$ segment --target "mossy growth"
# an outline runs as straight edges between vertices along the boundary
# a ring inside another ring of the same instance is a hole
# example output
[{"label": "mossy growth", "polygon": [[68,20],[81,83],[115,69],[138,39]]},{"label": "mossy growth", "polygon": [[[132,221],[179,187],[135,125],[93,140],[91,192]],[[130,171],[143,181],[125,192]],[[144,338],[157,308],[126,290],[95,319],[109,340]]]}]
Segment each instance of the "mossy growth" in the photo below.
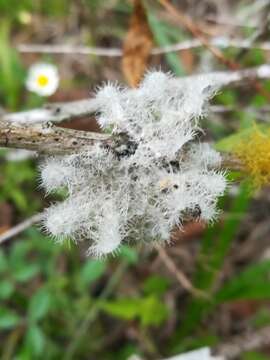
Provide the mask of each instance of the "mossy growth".
[{"label": "mossy growth", "polygon": [[251,175],[253,184],[256,188],[266,185],[270,184],[270,129],[261,129],[256,125],[254,123],[253,130],[246,137],[241,139],[235,146],[233,151],[237,157],[241,160],[247,172]]}]

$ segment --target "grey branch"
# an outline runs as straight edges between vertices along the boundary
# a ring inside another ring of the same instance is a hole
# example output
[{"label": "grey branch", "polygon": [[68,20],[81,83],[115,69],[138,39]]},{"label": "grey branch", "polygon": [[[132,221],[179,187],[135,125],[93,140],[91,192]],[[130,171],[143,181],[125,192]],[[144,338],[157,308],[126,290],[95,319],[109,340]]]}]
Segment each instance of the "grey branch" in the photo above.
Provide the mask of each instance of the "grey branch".
[{"label": "grey branch", "polygon": [[245,334],[237,336],[233,338],[227,343],[222,344],[213,349],[213,353],[222,356],[226,359],[235,359],[239,357],[243,352],[260,349],[265,347],[269,347],[270,343],[270,326]]},{"label": "grey branch", "polygon": [[[119,139],[114,138],[109,135],[61,128],[54,125],[51,123],[60,123],[61,121],[68,120],[83,116],[87,116],[97,111],[97,104],[95,99],[86,99],[67,103],[59,103],[48,105],[44,108],[36,109],[24,112],[13,113],[4,115],[0,118],[0,146],[3,147],[17,148],[36,151],[40,153],[49,154],[62,154],[76,152],[84,150],[90,147],[95,143],[100,142],[105,146],[114,147],[119,145]],[[270,79],[270,65],[264,65],[244,70],[208,73],[207,75],[212,77],[222,86],[241,83],[243,81],[254,79]],[[193,75],[194,78],[199,75]],[[182,81],[180,79],[175,81]]]},{"label": "grey branch", "polygon": [[18,148],[35,151],[46,154],[58,154],[75,153],[88,148],[99,142],[107,146],[112,145],[112,139],[109,135],[97,133],[67,129],[54,126],[41,125],[41,124],[31,126],[23,124],[18,124],[8,121],[0,120],[0,147]]},{"label": "grey branch", "polygon": [[[28,111],[8,114],[4,116],[3,120],[11,121],[13,122],[27,124],[50,122],[54,123],[58,123],[80,117],[92,115],[98,110],[95,99],[84,99],[76,101],[64,103],[55,103],[47,105],[45,107]],[[237,84],[254,80],[255,79],[270,79],[270,65],[266,64],[260,66],[236,71],[224,71],[207,73],[208,76],[214,77],[221,87]],[[194,75],[190,77],[195,77],[198,75]],[[178,81],[182,81],[180,77]]]},{"label": "grey branch", "polygon": [[[123,147],[126,143],[126,138],[124,135],[114,136],[100,133],[61,128],[54,125],[38,124],[30,126],[23,124],[18,125],[11,122],[0,120],[0,147],[23,149],[39,152],[39,154],[54,155],[62,155],[76,153],[86,150],[92,147],[94,144],[99,143],[103,146],[109,148],[117,154],[121,154]],[[223,155],[222,168],[228,168],[237,170],[241,170],[242,166],[239,160],[227,155]]]},{"label": "grey branch", "polygon": [[42,220],[42,216],[44,216],[40,213],[38,213],[15,226],[0,235],[0,244],[21,233],[26,230],[31,226],[35,224],[40,222]]},{"label": "grey branch", "polygon": [[173,261],[162,246],[156,244],[155,248],[157,251],[161,259],[167,268],[175,277],[180,284],[186,291],[190,293],[195,297],[206,299],[208,299],[208,297],[206,293],[199,289],[195,288],[194,287],[186,275],[179,269],[177,267]]},{"label": "grey branch", "polygon": [[[68,44],[21,44],[17,46],[17,50],[22,53],[38,53],[61,54],[89,55],[105,57],[120,57],[124,54],[121,48],[108,48],[70,45]],[[242,39],[232,39],[225,37],[217,37],[209,39],[209,43],[215,47],[224,48],[228,48],[230,47],[246,49],[254,48],[269,51],[270,49],[270,42],[252,43],[248,40]],[[162,47],[157,47],[152,50],[152,55],[157,55],[180,51],[201,47],[202,43],[196,39],[192,39],[186,41],[180,42]]]},{"label": "grey branch", "polygon": [[264,64],[257,67],[249,68],[235,71],[213,72],[208,74],[213,77],[221,87],[224,87],[230,85],[235,85],[250,81],[259,80],[270,79],[270,65],[266,64]]},{"label": "grey branch", "polygon": [[94,99],[84,99],[82,100],[63,103],[54,103],[45,105],[43,108],[33,109],[33,110],[15,113],[11,113],[4,116],[4,120],[18,123],[23,124],[31,124],[49,122],[55,123],[59,123],[80,117],[87,116],[95,113],[97,109],[96,103]]}]

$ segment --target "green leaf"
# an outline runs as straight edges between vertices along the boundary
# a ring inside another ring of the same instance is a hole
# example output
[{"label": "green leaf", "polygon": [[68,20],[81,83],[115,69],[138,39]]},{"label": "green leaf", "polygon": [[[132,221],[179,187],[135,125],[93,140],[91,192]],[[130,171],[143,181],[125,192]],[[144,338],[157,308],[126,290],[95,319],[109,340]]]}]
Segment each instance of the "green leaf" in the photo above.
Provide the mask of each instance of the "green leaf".
[{"label": "green leaf", "polygon": [[4,252],[0,249],[0,273],[1,273],[5,272],[8,268],[8,264],[6,256]]},{"label": "green leaf", "polygon": [[35,321],[41,320],[48,313],[51,303],[51,296],[47,289],[48,288],[40,288],[32,297],[29,304],[28,312],[30,319],[30,320]]},{"label": "green leaf", "polygon": [[217,102],[220,104],[226,105],[228,106],[237,105],[237,93],[235,90],[229,89],[223,89],[223,91],[215,97],[216,102]]},{"label": "green leaf", "polygon": [[144,326],[148,326],[152,325],[157,326],[161,325],[168,317],[168,310],[164,303],[160,301],[157,297],[153,296],[149,296],[142,302],[141,307],[141,314],[140,312],[141,324]]},{"label": "green leaf", "polygon": [[26,336],[26,343],[29,348],[34,355],[41,355],[42,351],[43,352],[45,345],[45,336],[41,329],[36,325],[31,325],[28,330]]},{"label": "green leaf", "polygon": [[88,260],[84,265],[81,270],[80,275],[80,280],[82,285],[84,286],[92,284],[93,282],[97,280],[105,273],[106,269],[107,266],[105,261],[99,260]]},{"label": "green leaf", "polygon": [[5,281],[0,281],[0,299],[4,300],[9,298],[11,296],[15,289],[13,284],[12,282],[8,280],[3,280]]},{"label": "green leaf", "polygon": [[248,353],[244,353],[241,358],[243,360],[269,360],[269,357],[261,353],[257,352],[246,352]]},{"label": "green leaf", "polygon": [[27,241],[23,241],[15,243],[11,249],[10,260],[10,264],[12,268],[15,268],[23,261],[21,260],[25,261],[25,257],[32,248],[32,243],[31,243]]},{"label": "green leaf", "polygon": [[148,277],[144,282],[143,286],[144,292],[148,294],[152,294],[161,295],[165,293],[169,286],[169,282],[167,278],[161,276],[155,275]]},{"label": "green leaf", "polygon": [[270,298],[270,259],[257,264],[249,266],[248,268],[228,282],[219,291],[216,296],[216,301],[221,302],[244,299],[266,299]]},{"label": "green leaf", "polygon": [[268,308],[264,307],[262,307],[256,312],[254,316],[250,321],[252,327],[259,328],[266,326],[270,324],[270,311]]},{"label": "green leaf", "polygon": [[20,322],[20,317],[13,311],[8,309],[2,308],[0,310],[0,329],[4,329],[6,330],[11,329],[17,326]]},{"label": "green leaf", "polygon": [[[149,24],[151,28],[155,38],[156,42],[159,46],[164,46],[168,45],[172,42],[171,39],[172,36],[175,35],[174,32],[170,31],[171,29],[169,24],[160,22],[152,13],[149,13],[148,18]],[[180,76],[185,74],[184,68],[183,68],[180,57],[175,53],[168,53],[164,55],[167,61],[167,62],[171,69],[176,75]],[[181,35],[178,30],[177,37],[177,41],[179,41],[180,35]]]},{"label": "green leaf", "polygon": [[99,304],[100,308],[108,314],[119,318],[125,320],[130,320],[139,319],[142,326],[159,325],[165,321],[168,316],[168,310],[164,303],[159,300],[156,296],[151,295],[144,298],[130,298],[120,299],[113,301],[105,301]]},{"label": "green leaf", "polygon": [[136,318],[138,316],[139,310],[141,303],[140,299],[134,299],[130,298],[128,299],[124,298],[126,299],[120,299],[113,301],[103,302],[99,304],[100,308],[108,314],[125,320],[132,320]]},{"label": "green leaf", "polygon": [[18,264],[17,269],[14,269],[13,276],[14,279],[18,282],[26,282],[30,280],[38,274],[40,270],[40,266],[38,264],[34,264],[20,263],[22,264]]},{"label": "green leaf", "polygon": [[120,256],[130,264],[136,264],[138,261],[139,260],[137,251],[129,246],[125,245],[122,245],[120,249],[119,256]]},{"label": "green leaf", "polygon": [[27,210],[29,205],[27,201],[27,198],[23,192],[19,189],[14,188],[12,192],[10,192],[10,196],[11,200],[13,200],[17,208],[21,210],[21,211],[25,211]]},{"label": "green leaf", "polygon": [[15,109],[17,105],[21,89],[23,85],[23,80],[24,72],[20,61],[16,51],[12,47],[10,43],[10,35],[11,29],[10,22],[8,18],[4,19],[2,17],[0,25],[0,76],[1,80],[0,87],[0,93],[4,94],[3,98],[8,106],[12,109]]},{"label": "green leaf", "polygon": [[259,108],[267,105],[269,100],[265,97],[259,94],[256,94],[252,99],[251,104],[256,107]]}]

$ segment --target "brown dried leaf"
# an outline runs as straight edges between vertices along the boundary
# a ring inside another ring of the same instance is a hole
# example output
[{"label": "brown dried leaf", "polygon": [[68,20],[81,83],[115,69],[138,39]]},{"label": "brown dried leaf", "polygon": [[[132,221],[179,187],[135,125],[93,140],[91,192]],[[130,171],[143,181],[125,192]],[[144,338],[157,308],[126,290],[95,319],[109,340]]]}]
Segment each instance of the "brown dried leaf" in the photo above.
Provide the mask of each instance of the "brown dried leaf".
[{"label": "brown dried leaf", "polygon": [[147,20],[147,16],[141,0],[134,0],[134,7],[133,12],[131,16],[129,28],[128,32],[124,41],[123,52],[122,65],[122,69],[127,81],[131,87],[135,87],[138,85],[146,69],[149,59],[151,51],[153,47],[153,37]]}]

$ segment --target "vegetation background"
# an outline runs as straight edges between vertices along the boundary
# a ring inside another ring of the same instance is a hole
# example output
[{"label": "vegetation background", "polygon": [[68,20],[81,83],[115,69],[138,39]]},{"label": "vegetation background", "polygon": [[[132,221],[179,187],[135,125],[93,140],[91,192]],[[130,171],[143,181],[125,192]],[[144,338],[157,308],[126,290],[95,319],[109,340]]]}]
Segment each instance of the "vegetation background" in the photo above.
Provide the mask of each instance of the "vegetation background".
[{"label": "vegetation background", "polygon": [[[86,258],[84,244],[77,246],[67,239],[63,244],[57,244],[35,226],[0,245],[0,359],[26,360],[31,359],[126,359],[134,353],[146,359],[158,359],[205,346],[213,347],[228,341],[235,335],[241,335],[270,325],[270,222],[270,193],[267,187],[254,190],[247,177],[237,173],[229,173],[228,177],[232,182],[227,194],[219,202],[223,210],[218,223],[208,226],[199,222],[186,224],[183,232],[177,232],[173,242],[163,253],[148,247],[135,248],[124,245],[117,256],[101,260]],[[121,48],[127,32],[132,11],[132,1],[124,0],[0,0],[0,112],[21,110],[41,106],[46,100],[26,91],[24,85],[27,69],[33,62],[46,61],[56,64],[61,76],[60,89],[48,101],[69,101],[89,97],[97,85],[107,80],[125,82],[123,74],[129,71],[118,58],[74,54],[62,55],[27,53],[20,52],[18,46],[23,43],[32,44],[59,44],[96,46],[106,48]],[[172,1],[178,9],[189,15],[204,31],[208,38],[217,37],[248,39],[253,44],[269,39],[269,1],[192,0]],[[256,123],[269,123],[269,100],[265,94],[270,92],[270,81],[261,82],[264,92],[260,91],[250,83],[234,88],[223,89],[216,97],[213,103],[219,111],[211,112],[201,125],[207,130],[204,138],[215,143],[217,148],[232,147],[240,138],[227,136],[242,133]],[[40,188],[36,159],[25,158],[3,149],[0,160],[0,233],[41,210],[56,198],[46,198]],[[149,66],[169,70],[178,76],[213,70],[227,70],[226,65],[212,55],[206,47],[200,47],[151,57]],[[155,46],[160,47],[195,38],[156,1],[144,1],[145,10]],[[270,53],[255,46],[248,49],[229,47],[222,49],[224,58],[233,61],[243,68],[269,63]],[[270,344],[264,348],[241,354],[242,360],[261,360],[270,358]],[[177,271],[186,274],[195,288],[203,291],[204,297],[193,296],[181,286]],[[85,118],[70,122],[69,127],[87,130],[98,129],[93,119]]]}]

